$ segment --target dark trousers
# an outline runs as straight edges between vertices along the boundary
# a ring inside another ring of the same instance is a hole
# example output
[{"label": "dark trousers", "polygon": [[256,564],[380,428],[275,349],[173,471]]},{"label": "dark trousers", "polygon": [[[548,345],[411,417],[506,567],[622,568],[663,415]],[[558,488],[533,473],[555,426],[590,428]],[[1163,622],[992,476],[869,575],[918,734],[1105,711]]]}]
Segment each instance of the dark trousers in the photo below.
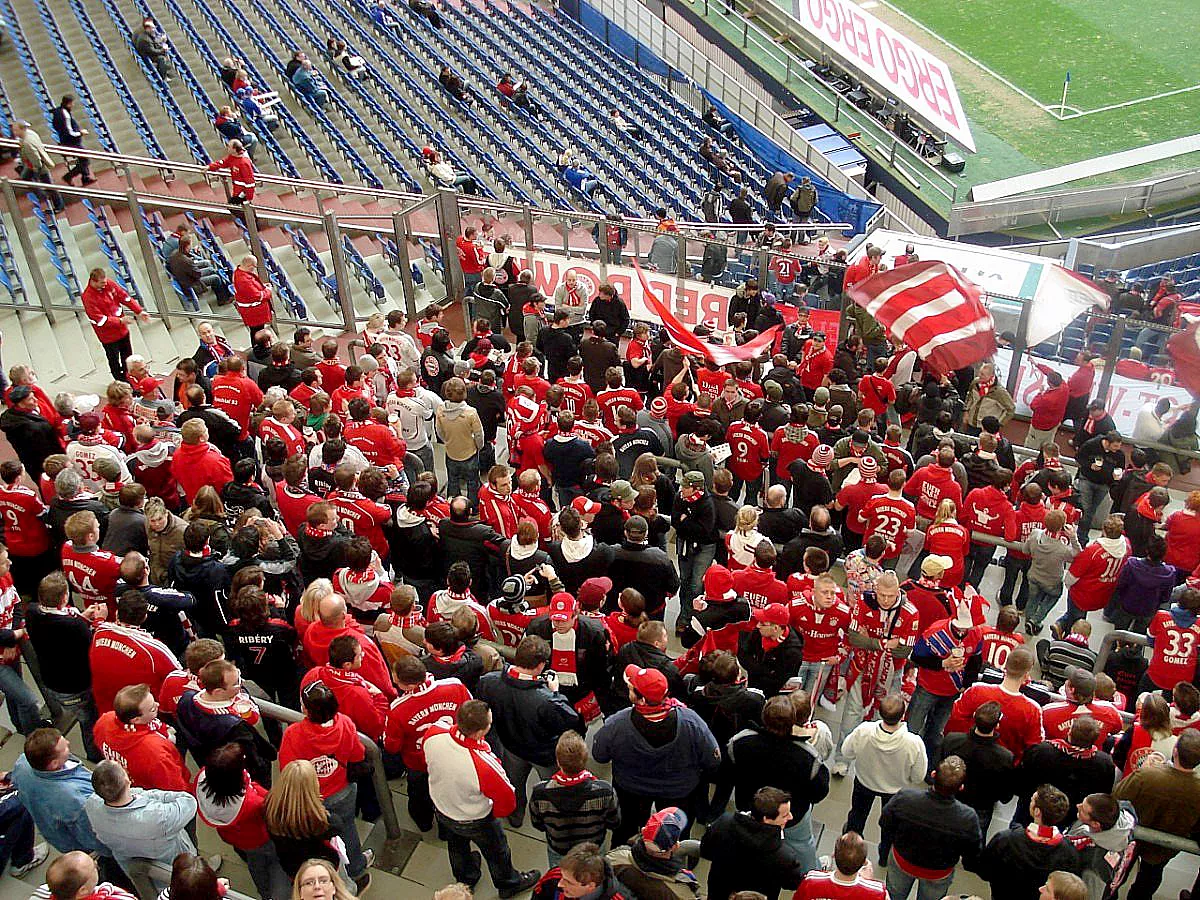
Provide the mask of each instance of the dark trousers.
[{"label": "dark trousers", "polygon": [[1146,859],[1139,854],[1139,863],[1137,875],[1127,894],[1127,900],[1151,900],[1162,883],[1166,862],[1158,863],[1148,863]]},{"label": "dark trousers", "polygon": [[681,796],[656,795],[652,796],[637,793],[615,786],[616,794],[621,814],[621,824],[613,830],[613,846],[617,847],[623,844],[643,827],[653,811],[660,811],[673,805],[687,813],[688,827],[681,835],[681,841],[689,836],[691,827],[707,798],[706,785],[701,785],[689,794]]},{"label": "dark trousers", "polygon": [[408,783],[408,811],[410,816],[421,831],[428,831],[432,829],[434,820],[434,808],[430,796],[428,772],[417,771],[409,769],[407,777]]},{"label": "dark trousers", "polygon": [[966,581],[978,590],[981,582],[995,554],[996,547],[988,544],[973,544],[967,556],[965,577]]},{"label": "dark trousers", "polygon": [[492,816],[469,822],[454,821],[438,812],[437,817],[441,837],[446,841],[452,872],[456,880],[473,888],[481,878],[479,854],[471,852],[471,845],[476,844],[486,861],[495,887],[499,890],[515,887],[519,880],[519,874],[513,867],[510,850],[501,822]]},{"label": "dark trousers", "polygon": [[127,333],[123,338],[107,343],[102,344],[113,379],[117,381],[126,381],[126,360],[133,352],[130,335]]},{"label": "dark trousers", "polygon": [[1020,589],[1016,591],[1016,604],[1019,610],[1023,611],[1028,602],[1029,590],[1029,583],[1026,577],[1032,560],[1016,558],[1009,553],[1001,563],[1006,572],[999,596],[1000,605],[1009,605],[1013,603],[1015,589],[1019,577],[1021,581]]},{"label": "dark trousers", "polygon": [[69,184],[74,177],[81,176],[83,180],[91,180],[90,161],[84,157],[73,159],[73,164],[64,175],[64,179]]},{"label": "dark trousers", "polygon": [[746,495],[742,503],[753,506],[758,504],[763,488],[764,477],[760,474],[755,480],[744,480],[736,475],[732,476],[732,487],[729,496],[737,502],[743,486],[746,488]]},{"label": "dark trousers", "polygon": [[[853,782],[851,806],[842,833],[853,831],[861,835],[863,834],[870,814],[877,797],[881,808],[887,804],[894,795],[885,793],[880,793],[867,788],[856,777]],[[890,846],[885,839],[881,838],[879,850],[881,864],[886,864]]]},{"label": "dark trousers", "polygon": [[0,802],[0,873],[4,870],[10,861],[15,866],[27,865],[33,860],[35,831],[32,817],[22,803],[17,793],[13,792],[4,797]]}]

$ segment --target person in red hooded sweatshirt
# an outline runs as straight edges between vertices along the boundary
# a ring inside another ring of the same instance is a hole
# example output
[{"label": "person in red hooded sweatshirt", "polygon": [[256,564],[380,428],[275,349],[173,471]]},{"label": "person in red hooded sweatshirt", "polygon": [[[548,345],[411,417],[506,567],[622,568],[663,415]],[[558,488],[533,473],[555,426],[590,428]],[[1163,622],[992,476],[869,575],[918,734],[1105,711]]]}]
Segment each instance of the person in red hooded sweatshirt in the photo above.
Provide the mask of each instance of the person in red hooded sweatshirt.
[{"label": "person in red hooded sweatshirt", "polygon": [[308,670],[301,682],[301,694],[313,683],[322,683],[332,691],[338,702],[338,709],[352,720],[357,730],[377,741],[383,737],[390,700],[376,687],[360,675],[364,657],[363,647],[353,635],[343,635],[330,642],[328,663]]},{"label": "person in red hooded sweatshirt", "polygon": [[[1016,595],[1016,606],[1023,611],[1028,600],[1029,584],[1027,574],[1031,564],[1030,556],[1022,550],[1008,549],[1002,564],[1006,571],[998,598],[1001,607],[1013,603],[1014,591],[1017,587],[1017,580],[1021,578],[1020,588]],[[1021,489],[1021,502],[1015,513],[1016,534],[1015,542],[1023,545],[1034,531],[1043,525],[1048,508],[1043,504],[1043,491],[1039,485],[1031,482]]]},{"label": "person in red hooded sweatshirt", "polygon": [[133,353],[129,330],[120,307],[129,308],[141,322],[150,322],[150,317],[135,299],[131,298],[125,289],[107,276],[104,268],[96,268],[90,271],[87,284],[81,294],[83,309],[103,348],[114,380],[123,381],[126,376],[126,363],[129,356]]},{"label": "person in red hooded sweatshirt", "polygon": [[148,685],[141,683],[124,687],[114,696],[113,709],[100,716],[93,729],[93,738],[105,758],[119,762],[126,771],[134,787],[150,790],[191,792],[192,777],[175,743],[170,728],[158,718],[159,705]]},{"label": "person in red hooded sweatshirt", "polygon": [[353,636],[363,647],[364,655],[359,674],[381,691],[390,699],[396,696],[382,653],[377,644],[363,633],[361,626],[347,615],[346,601],[340,594],[333,594],[320,600],[318,606],[318,620],[312,623],[304,630],[302,642],[305,652],[316,666],[328,663],[330,645],[335,638],[348,634]]},{"label": "person in red hooded sweatshirt", "polygon": [[171,465],[172,473],[184,493],[185,501],[190,504],[201,487],[207,485],[212,487],[220,494],[225,485],[233,480],[231,464],[227,458],[208,442],[208,428],[201,419],[191,419],[181,427],[181,443],[174,453]]},{"label": "person in red hooded sweatshirt", "polygon": [[487,483],[481,487],[478,496],[480,521],[491,526],[505,538],[511,538],[516,532],[518,521],[520,517],[513,497],[512,474],[508,467],[503,465],[497,465],[490,468],[487,474]]},{"label": "person in red hooded sweatshirt", "polygon": [[[969,491],[964,501],[963,523],[969,531],[984,533],[1009,541],[1016,541],[1016,528],[1015,511],[1006,493],[1012,478],[1012,473],[1006,469],[999,469],[992,474],[992,484]],[[966,571],[966,580],[978,590],[987,568],[991,564],[996,548],[993,544],[972,541]]]},{"label": "person in red hooded sweatshirt", "polygon": [[249,436],[250,414],[263,402],[264,394],[256,383],[245,375],[245,362],[240,356],[234,355],[222,359],[218,365],[218,373],[212,380],[212,405],[224,412],[240,426],[241,430],[239,441],[246,442]]},{"label": "person in red hooded sweatshirt", "polygon": [[230,140],[227,146],[229,153],[222,159],[208,164],[208,171],[227,173],[231,180],[231,203],[247,203],[253,200],[256,188],[255,172],[253,164],[241,140]]},{"label": "person in red hooded sweatshirt", "polygon": [[833,353],[828,349],[825,334],[818,332],[803,345],[802,353],[795,370],[804,390],[806,399],[811,402],[816,389],[821,387],[834,366]]},{"label": "person in red hooded sweatshirt", "polygon": [[257,258],[251,254],[246,254],[234,271],[233,280],[234,306],[248,330],[251,344],[261,329],[271,323],[273,317],[272,302],[273,289],[262,281],[257,271],[258,263]]},{"label": "person in red hooded sweatshirt", "polygon": [[882,424],[886,422],[885,416],[888,408],[897,400],[896,386],[883,373],[887,369],[888,361],[882,358],[874,361],[873,371],[863,376],[857,386],[859,398],[863,408],[870,409],[875,412],[877,422]]},{"label": "person in red hooded sweatshirt", "polygon": [[1131,554],[1130,542],[1124,535],[1123,519],[1111,514],[1102,524],[1102,535],[1086,546],[1072,561],[1064,577],[1067,588],[1067,610],[1050,628],[1058,640],[1068,633],[1076,620],[1086,619],[1088,612],[1103,609],[1111,599],[1121,568]]},{"label": "person in red hooded sweatshirt", "polygon": [[739,596],[745,599],[752,607],[763,608],[772,604],[788,605],[789,599],[787,586],[775,576],[774,569],[778,553],[770,540],[761,540],[754,548],[753,564],[732,573],[733,586]]},{"label": "person in red hooded sweatshirt", "polygon": [[1048,366],[1038,362],[1030,355],[1033,366],[1046,376],[1046,386],[1029,402],[1032,413],[1029,429],[1024,444],[1029,447],[1039,447],[1046,443],[1054,441],[1057,430],[1063,422],[1070,397],[1070,390],[1060,373]]},{"label": "person in red hooded sweatshirt", "polygon": [[126,451],[133,446],[135,421],[132,414],[134,399],[132,386],[123,381],[110,383],[106,391],[106,403],[99,411],[102,428],[115,433],[121,436],[120,448]]},{"label": "person in red hooded sweatshirt", "polygon": [[870,501],[876,497],[888,493],[888,488],[878,483],[879,464],[875,458],[869,455],[859,458],[857,466],[859,477],[853,481],[849,478],[844,479],[844,485],[838,492],[833,508],[846,511],[845,518],[841,532],[843,537],[844,546],[847,551],[858,549],[863,545],[865,532],[869,524],[865,516],[864,511]]},{"label": "person in red hooded sweatshirt", "polygon": [[343,438],[347,444],[360,450],[369,463],[387,471],[390,477],[395,477],[404,467],[404,460],[408,451],[406,443],[400,435],[399,423],[389,425],[372,418],[372,406],[364,397],[358,396],[348,402],[348,413],[350,418],[343,430]]},{"label": "person in red hooded sweatshirt", "polygon": [[148,496],[161,498],[169,510],[176,511],[180,508],[180,491],[172,469],[172,458],[176,448],[174,442],[167,438],[158,436],[151,425],[144,423],[137,426],[134,431],[134,444],[127,461],[132,477],[145,488]]},{"label": "person in red hooded sweatshirt", "polygon": [[957,508],[962,502],[962,488],[954,478],[952,468],[956,456],[952,448],[939,448],[936,461],[915,471],[904,485],[904,494],[914,498],[917,516],[929,519],[935,518],[939,506],[943,500],[951,499]]}]

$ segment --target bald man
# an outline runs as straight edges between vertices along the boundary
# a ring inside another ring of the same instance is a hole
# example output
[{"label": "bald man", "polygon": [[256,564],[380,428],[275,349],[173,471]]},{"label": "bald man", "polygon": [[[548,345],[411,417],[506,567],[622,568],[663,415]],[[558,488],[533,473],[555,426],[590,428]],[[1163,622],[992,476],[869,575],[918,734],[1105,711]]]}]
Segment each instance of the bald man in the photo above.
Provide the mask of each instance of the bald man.
[{"label": "bald man", "polygon": [[36,897],[50,896],[55,900],[137,900],[136,896],[108,882],[101,882],[97,865],[91,855],[82,851],[71,851],[53,860],[46,871],[46,885],[35,893]]},{"label": "bald man", "polygon": [[357,673],[377,687],[391,700],[397,696],[379,646],[364,633],[360,625],[352,618],[347,616],[345,599],[340,594],[333,594],[319,601],[318,620],[307,628],[303,637],[304,648],[314,665],[327,665],[329,657],[329,646],[335,638],[345,635],[352,635],[363,648],[363,663]]}]

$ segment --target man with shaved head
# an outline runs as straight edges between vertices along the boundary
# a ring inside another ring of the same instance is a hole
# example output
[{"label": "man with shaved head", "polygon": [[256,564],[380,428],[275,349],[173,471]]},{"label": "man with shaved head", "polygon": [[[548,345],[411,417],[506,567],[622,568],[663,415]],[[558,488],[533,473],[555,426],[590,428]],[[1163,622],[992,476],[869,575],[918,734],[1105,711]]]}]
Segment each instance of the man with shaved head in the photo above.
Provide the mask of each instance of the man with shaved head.
[{"label": "man with shaved head", "polygon": [[137,900],[136,896],[109,882],[101,882],[96,862],[91,855],[82,851],[70,851],[52,861],[47,869],[45,891],[40,890],[34,895],[40,897],[47,893],[55,900]]},{"label": "man with shaved head", "polygon": [[335,593],[321,599],[318,608],[318,620],[307,628],[303,637],[303,646],[313,664],[319,666],[328,664],[330,645],[334,639],[344,635],[351,635],[363,647],[363,662],[357,673],[393,700],[396,696],[396,690],[392,683],[385,660],[377,643],[366,635],[358,624],[348,616],[344,597]]}]

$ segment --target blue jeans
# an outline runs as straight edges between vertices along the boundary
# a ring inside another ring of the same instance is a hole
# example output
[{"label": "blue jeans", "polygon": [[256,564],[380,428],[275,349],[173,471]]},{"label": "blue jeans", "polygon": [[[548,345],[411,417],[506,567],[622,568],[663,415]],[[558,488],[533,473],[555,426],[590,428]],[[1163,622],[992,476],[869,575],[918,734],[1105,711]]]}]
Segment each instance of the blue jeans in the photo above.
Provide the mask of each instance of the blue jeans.
[{"label": "blue jeans", "polygon": [[815,710],[828,679],[831,668],[829,664],[818,661],[810,662],[802,662],[798,675],[801,688],[808,693]]},{"label": "blue jeans", "polygon": [[1087,618],[1087,613],[1073,603],[1068,593],[1066,610],[1062,616],[1057,620],[1057,624],[1062,628],[1064,632],[1069,632],[1075,622]]},{"label": "blue jeans", "polygon": [[[480,487],[480,482],[477,461],[478,453],[464,460],[455,460],[447,456],[446,461],[447,475],[446,494],[447,498],[452,498],[461,494],[465,495],[474,506]],[[465,494],[463,490],[465,485]]]},{"label": "blue jeans", "polygon": [[886,887],[889,900],[908,900],[914,881],[917,885],[917,900],[940,900],[947,896],[948,889],[954,878],[953,872],[943,878],[935,880],[919,879],[903,871],[898,864],[893,851],[889,854],[886,877]]},{"label": "blue jeans", "polygon": [[930,764],[936,759],[943,737],[943,733],[951,713],[956,696],[943,697],[933,694],[918,684],[908,709],[908,727],[911,732],[920,736],[924,742]]},{"label": "blue jeans", "polygon": [[1030,582],[1031,589],[1026,611],[1026,624],[1032,627],[1040,628],[1044,620],[1058,601],[1062,591],[1062,586],[1058,585],[1053,588],[1047,588],[1035,582]]},{"label": "blue jeans", "polygon": [[1149,327],[1144,327],[1139,332],[1134,345],[1142,350],[1143,358],[1149,363],[1152,357],[1158,353],[1167,335],[1165,331]]},{"label": "blue jeans", "polygon": [[89,761],[98,762],[103,758],[93,739],[93,728],[99,716],[91,690],[76,694],[68,694],[56,692],[46,689],[46,694],[58,702],[64,710],[72,711],[80,728],[84,748]]},{"label": "blue jeans", "polygon": [[479,855],[471,853],[471,843],[478,847],[488,867],[494,885],[499,891],[515,887],[519,880],[519,874],[513,867],[510,849],[500,820],[490,816],[478,820],[463,822],[451,820],[439,812],[437,816],[440,836],[445,840],[453,875],[457,881],[469,885],[475,885],[481,878]]},{"label": "blue jeans", "polygon": [[291,885],[280,864],[273,842],[268,841],[261,846],[247,851],[238,851],[245,861],[253,882],[261,897],[271,900],[289,900],[291,892]]},{"label": "blue jeans", "polygon": [[1080,477],[1075,480],[1075,485],[1079,492],[1081,500],[1082,515],[1078,525],[1078,534],[1082,543],[1086,543],[1088,534],[1092,527],[1095,515],[1102,503],[1104,498],[1109,492],[1109,488],[1105,485],[1098,484],[1086,478]]},{"label": "blue jeans", "polygon": [[324,800],[324,804],[329,814],[330,823],[345,843],[348,860],[347,870],[352,880],[359,877],[367,870],[367,861],[363,853],[359,836],[355,823],[355,813],[357,798],[357,785],[351,782],[347,787],[336,794]]},{"label": "blue jeans", "polygon": [[704,544],[702,545],[691,545],[686,553],[679,553],[680,597],[680,607],[679,620],[686,624],[690,623],[693,612],[692,605],[694,598],[700,594],[703,588],[703,578],[705,573],[712,565],[715,558],[716,544]]},{"label": "blue jeans", "polygon": [[784,829],[783,836],[785,844],[793,849],[801,862],[804,873],[815,870],[817,865],[816,845],[812,828],[812,807],[802,817],[790,826]]},{"label": "blue jeans", "polygon": [[35,827],[31,814],[22,803],[18,792],[12,792],[0,800],[0,873],[4,870],[10,861],[17,867],[26,865],[32,861],[34,852]]},{"label": "blue jeans", "polygon": [[1005,577],[999,595],[999,601],[1001,605],[1011,605],[1018,578],[1021,578],[1021,585],[1016,594],[1016,605],[1019,610],[1024,610],[1028,601],[1029,591],[1029,583],[1026,577],[1032,561],[1027,558],[1023,559],[1013,557],[1010,551],[1001,564],[1005,570]]},{"label": "blue jeans", "polygon": [[14,665],[0,665],[0,693],[4,694],[13,723],[19,733],[27,736],[43,724],[40,710],[41,704],[39,698],[23,679],[19,662]]}]

